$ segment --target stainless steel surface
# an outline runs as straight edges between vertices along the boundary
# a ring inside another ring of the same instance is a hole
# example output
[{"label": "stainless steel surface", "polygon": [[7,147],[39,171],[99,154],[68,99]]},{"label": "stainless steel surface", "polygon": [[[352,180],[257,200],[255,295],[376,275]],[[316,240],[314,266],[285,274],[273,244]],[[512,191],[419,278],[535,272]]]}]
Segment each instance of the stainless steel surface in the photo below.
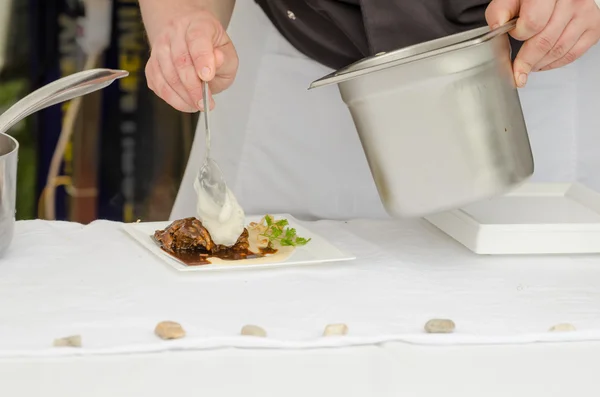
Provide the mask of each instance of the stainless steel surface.
[{"label": "stainless steel surface", "polygon": [[202,81],[203,96],[204,118],[205,128],[206,150],[206,157],[208,158],[210,154],[210,146],[211,141],[210,130],[210,118],[209,120],[210,108],[209,109],[210,102],[208,96],[208,82]]},{"label": "stainless steel surface", "polygon": [[491,31],[488,26],[430,41],[420,44],[385,53],[380,53],[363,59],[330,74],[312,82],[308,89],[310,89],[341,82],[373,72],[432,57],[480,44],[506,33],[515,28],[517,19],[514,19]]},{"label": "stainless steel surface", "polygon": [[205,128],[206,148],[205,161],[201,167],[198,174],[197,181],[200,189],[206,192],[206,197],[210,197],[212,201],[220,207],[224,206],[226,194],[226,184],[224,178],[220,169],[216,162],[210,156],[211,139],[210,128],[210,121],[209,116],[210,112],[209,105],[208,84],[203,81],[203,99]]},{"label": "stainless steel surface", "polygon": [[19,101],[0,116],[0,133],[5,132],[18,122],[31,114],[48,107],[104,88],[112,83],[113,81],[127,76],[128,72],[120,70],[100,69],[93,69],[76,73],[57,80],[40,88]]},{"label": "stainless steel surface", "polygon": [[16,191],[17,161],[18,151],[18,142],[13,138],[8,135],[0,133],[0,258],[12,241],[14,231],[15,221]]},{"label": "stainless steel surface", "polygon": [[104,88],[115,80],[129,75],[126,71],[103,69],[95,69],[81,72],[62,78],[35,91],[19,101],[0,116],[0,256],[5,252],[11,242],[14,231],[15,218],[16,186],[18,143],[15,139],[5,133],[12,126],[33,113],[55,104]]},{"label": "stainless steel surface", "polygon": [[507,25],[491,33],[487,27],[371,58],[314,83],[313,87],[337,82],[343,100],[350,110],[381,199],[388,213],[395,217],[416,217],[458,207],[509,191],[525,181],[533,172],[533,157],[519,99],[512,72],[509,41],[506,33],[515,24],[513,20]]}]

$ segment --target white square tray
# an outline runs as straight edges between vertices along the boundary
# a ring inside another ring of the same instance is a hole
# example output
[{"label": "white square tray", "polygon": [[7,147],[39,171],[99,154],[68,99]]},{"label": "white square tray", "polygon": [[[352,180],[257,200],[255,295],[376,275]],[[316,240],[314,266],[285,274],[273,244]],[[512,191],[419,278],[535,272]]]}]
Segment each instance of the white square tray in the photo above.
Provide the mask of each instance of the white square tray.
[{"label": "white square tray", "polygon": [[[299,236],[312,239],[307,245],[296,248],[290,257],[282,262],[256,263],[251,260],[239,262],[234,261],[224,264],[211,264],[199,266],[188,266],[178,260],[162,250],[151,237],[156,230],[163,229],[169,226],[172,222],[151,222],[129,223],[123,225],[124,230],[144,247],[178,271],[191,272],[213,271],[267,268],[287,266],[311,265],[354,260],[355,256],[339,249],[323,237],[305,228],[294,218],[288,214],[271,214],[277,219],[288,219],[290,227],[295,228]],[[259,222],[262,216],[248,216],[246,222]]]},{"label": "white square tray", "polygon": [[544,184],[530,183],[523,185],[512,192],[503,196],[480,202],[462,208],[425,217],[428,221],[477,254],[557,254],[600,253],[600,194],[580,184]]}]

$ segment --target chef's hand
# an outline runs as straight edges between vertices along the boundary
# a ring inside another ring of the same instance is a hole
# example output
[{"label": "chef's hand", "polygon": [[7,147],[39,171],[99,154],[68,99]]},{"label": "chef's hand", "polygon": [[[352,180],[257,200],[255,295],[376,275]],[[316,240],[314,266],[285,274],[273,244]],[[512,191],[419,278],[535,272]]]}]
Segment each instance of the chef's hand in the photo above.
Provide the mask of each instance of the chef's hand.
[{"label": "chef's hand", "polygon": [[503,24],[518,15],[517,27],[510,33],[516,40],[525,41],[514,62],[514,70],[515,80],[518,86],[522,87],[526,84],[529,73],[533,71],[548,70],[561,67],[574,61],[582,55],[600,39],[600,9],[594,0],[492,0],[486,11],[486,17],[488,24],[492,27]]},{"label": "chef's hand", "polygon": [[[233,83],[238,67],[238,57],[233,44],[219,20],[210,12],[203,9],[199,9],[177,15],[156,35],[151,43],[151,55],[146,66],[146,72],[148,87],[169,104],[180,111],[193,113],[203,109],[201,79],[208,82],[211,95],[223,91]],[[214,108],[214,101],[210,98],[210,109]]]}]

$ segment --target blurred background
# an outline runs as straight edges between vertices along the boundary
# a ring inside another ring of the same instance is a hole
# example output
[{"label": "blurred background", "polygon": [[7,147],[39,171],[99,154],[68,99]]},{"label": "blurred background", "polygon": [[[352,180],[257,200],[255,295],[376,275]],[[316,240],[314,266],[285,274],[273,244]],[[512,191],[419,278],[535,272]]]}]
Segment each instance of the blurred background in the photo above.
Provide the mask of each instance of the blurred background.
[{"label": "blurred background", "polygon": [[[0,0],[0,112],[32,91],[59,78],[81,70],[86,66],[126,69],[131,75],[99,92],[83,97],[72,130],[72,135],[62,160],[53,206],[56,219],[87,223],[98,218],[129,222],[139,219],[146,221],[167,220],[181,180],[192,143],[197,115],[183,114],[174,110],[154,95],[147,87],[144,70],[149,53],[137,0]],[[69,126],[63,122],[70,103],[64,103],[34,114],[8,132],[20,142],[18,186],[17,219],[44,218],[45,190],[51,160],[59,137]],[[101,36],[106,31],[106,42],[89,46],[89,39]]]}]

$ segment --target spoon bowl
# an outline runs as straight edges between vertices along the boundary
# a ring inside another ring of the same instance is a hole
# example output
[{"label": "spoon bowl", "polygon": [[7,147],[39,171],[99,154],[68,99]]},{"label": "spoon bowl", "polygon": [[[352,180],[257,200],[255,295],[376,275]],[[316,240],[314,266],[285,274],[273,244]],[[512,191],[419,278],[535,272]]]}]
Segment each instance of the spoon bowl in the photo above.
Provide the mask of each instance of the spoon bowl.
[{"label": "spoon bowl", "polygon": [[208,158],[207,157],[198,174],[198,183],[200,188],[206,193],[206,197],[211,198],[216,205],[220,207],[224,206],[227,186],[219,166],[212,158]]}]

